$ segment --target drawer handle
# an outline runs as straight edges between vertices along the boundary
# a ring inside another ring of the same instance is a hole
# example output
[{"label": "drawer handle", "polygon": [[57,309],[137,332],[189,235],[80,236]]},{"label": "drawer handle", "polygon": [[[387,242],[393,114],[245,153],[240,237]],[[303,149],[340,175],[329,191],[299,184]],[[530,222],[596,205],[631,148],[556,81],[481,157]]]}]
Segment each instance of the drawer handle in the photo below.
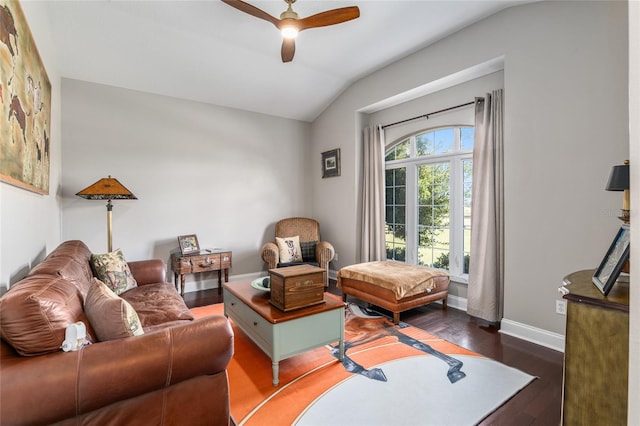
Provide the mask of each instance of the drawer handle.
[{"label": "drawer handle", "polygon": [[314,281],[312,280],[304,280],[306,281],[302,281],[296,282],[296,286],[299,287],[307,286],[310,285],[314,284]]},{"label": "drawer handle", "polygon": [[210,265],[216,262],[214,261],[208,257],[206,258],[205,258],[203,262],[200,263],[201,268],[202,267],[205,267]]},{"label": "drawer handle", "polygon": [[231,306],[235,306],[235,302],[231,302]]},{"label": "drawer handle", "polygon": [[253,323],[254,326],[257,326],[258,324],[255,320]]}]

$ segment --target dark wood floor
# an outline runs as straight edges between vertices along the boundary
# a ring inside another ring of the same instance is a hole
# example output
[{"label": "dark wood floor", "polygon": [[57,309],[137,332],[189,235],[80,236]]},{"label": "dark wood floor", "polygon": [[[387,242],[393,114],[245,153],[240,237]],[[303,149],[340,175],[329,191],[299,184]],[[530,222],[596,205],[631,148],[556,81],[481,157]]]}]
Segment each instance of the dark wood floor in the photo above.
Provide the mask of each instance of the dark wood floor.
[{"label": "dark wood floor", "polygon": [[[562,389],[562,374],[563,354],[556,351],[499,333],[496,329],[468,316],[465,312],[451,308],[442,311],[441,305],[434,304],[405,312],[401,316],[401,321],[405,322],[449,341],[537,377],[534,381],[481,423],[481,425],[560,425]],[[185,303],[190,307],[202,306],[222,302],[222,297],[217,290],[206,290],[184,294]],[[340,290],[335,287],[335,281],[331,281],[329,292],[340,295]],[[464,401],[460,401],[460,406],[464,408]]]}]

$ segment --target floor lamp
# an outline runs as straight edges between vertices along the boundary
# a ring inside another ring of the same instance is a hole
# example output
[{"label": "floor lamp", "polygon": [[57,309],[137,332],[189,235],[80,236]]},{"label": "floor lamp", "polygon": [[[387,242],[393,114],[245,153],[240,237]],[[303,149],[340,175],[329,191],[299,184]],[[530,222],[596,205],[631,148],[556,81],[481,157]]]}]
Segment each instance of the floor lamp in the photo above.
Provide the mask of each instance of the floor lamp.
[{"label": "floor lamp", "polygon": [[86,188],[77,193],[76,195],[83,198],[93,200],[108,200],[106,205],[107,209],[107,226],[108,252],[112,252],[112,210],[113,206],[110,200],[121,199],[137,199],[137,197],[125,187],[116,179],[109,176],[107,178],[103,178]]}]

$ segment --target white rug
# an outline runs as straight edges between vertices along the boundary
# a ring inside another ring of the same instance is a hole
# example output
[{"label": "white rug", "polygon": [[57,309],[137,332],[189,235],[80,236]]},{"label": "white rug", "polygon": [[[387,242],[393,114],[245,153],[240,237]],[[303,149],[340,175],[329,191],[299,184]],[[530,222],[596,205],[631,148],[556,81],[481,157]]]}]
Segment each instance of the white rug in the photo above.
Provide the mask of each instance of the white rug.
[{"label": "white rug", "polygon": [[463,361],[466,377],[452,384],[443,373],[442,361],[430,356],[419,356],[401,359],[379,365],[387,376],[388,382],[372,380],[360,375],[354,375],[340,383],[320,397],[299,416],[295,423],[299,426],[331,426],[381,425],[385,426],[416,425],[459,426],[476,424],[489,415],[534,379],[534,377],[492,360],[475,357],[456,355],[456,359]]}]

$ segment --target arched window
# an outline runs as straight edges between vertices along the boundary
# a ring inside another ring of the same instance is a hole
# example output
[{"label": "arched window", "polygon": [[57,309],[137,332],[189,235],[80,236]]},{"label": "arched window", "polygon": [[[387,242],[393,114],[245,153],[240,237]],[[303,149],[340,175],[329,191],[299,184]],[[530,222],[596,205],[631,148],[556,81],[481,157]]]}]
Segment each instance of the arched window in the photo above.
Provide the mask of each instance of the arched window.
[{"label": "arched window", "polygon": [[385,160],[386,195],[385,200],[386,244],[387,258],[414,264],[447,270],[454,279],[465,282],[468,275],[470,255],[472,178],[472,158],[474,139],[474,128],[470,126],[452,126],[425,130],[398,141],[387,149]]}]

